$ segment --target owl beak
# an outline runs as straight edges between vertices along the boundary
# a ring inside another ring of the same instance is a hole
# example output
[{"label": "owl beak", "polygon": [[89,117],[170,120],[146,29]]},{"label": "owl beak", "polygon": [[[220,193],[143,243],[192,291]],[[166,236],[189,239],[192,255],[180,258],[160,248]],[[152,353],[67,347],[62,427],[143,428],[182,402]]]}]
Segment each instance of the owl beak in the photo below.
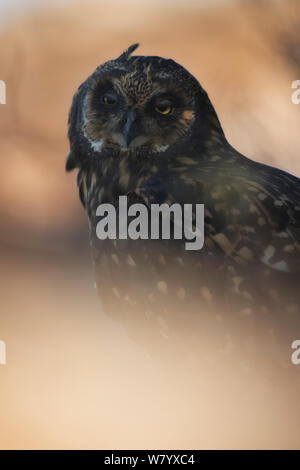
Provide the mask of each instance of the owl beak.
[{"label": "owl beak", "polygon": [[137,118],[136,114],[134,110],[131,110],[127,113],[126,120],[123,130],[123,134],[125,143],[127,150],[130,146],[130,143],[139,135],[138,133]]}]

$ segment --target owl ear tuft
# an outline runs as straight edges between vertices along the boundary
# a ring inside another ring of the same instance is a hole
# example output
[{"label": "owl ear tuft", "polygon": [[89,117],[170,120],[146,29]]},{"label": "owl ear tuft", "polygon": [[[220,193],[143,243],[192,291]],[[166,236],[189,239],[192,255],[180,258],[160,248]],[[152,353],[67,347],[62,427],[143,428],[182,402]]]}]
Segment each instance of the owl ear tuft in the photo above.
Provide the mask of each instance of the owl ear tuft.
[{"label": "owl ear tuft", "polygon": [[136,43],[132,45],[126,50],[118,57],[118,60],[128,60],[128,59],[135,50],[139,47],[139,43]]}]

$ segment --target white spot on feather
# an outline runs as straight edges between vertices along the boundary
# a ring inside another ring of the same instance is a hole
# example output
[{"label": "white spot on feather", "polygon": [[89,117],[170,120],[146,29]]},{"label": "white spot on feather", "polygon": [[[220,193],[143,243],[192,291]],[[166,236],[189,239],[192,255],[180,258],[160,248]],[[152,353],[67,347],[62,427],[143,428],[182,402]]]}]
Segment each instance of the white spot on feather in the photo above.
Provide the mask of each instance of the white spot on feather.
[{"label": "white spot on feather", "polygon": [[271,258],[274,256],[275,252],[275,247],[271,245],[270,245],[265,249],[264,254],[261,260],[264,264],[273,269],[283,272],[289,272],[289,269],[287,263],[283,260],[273,263],[270,262]]},{"label": "white spot on feather", "polygon": [[100,141],[95,141],[91,140],[89,136],[86,135],[86,132],[85,134],[87,138],[88,139],[90,144],[93,149],[94,150],[98,152],[102,151],[103,139],[99,140]]},{"label": "white spot on feather", "polygon": [[164,144],[154,144],[153,146],[153,150],[156,152],[165,152],[169,147],[169,145],[168,144],[162,145]]},{"label": "white spot on feather", "polygon": [[286,261],[282,260],[280,261],[275,263],[272,267],[277,270],[280,271],[285,272],[289,272],[289,269],[287,264]]}]

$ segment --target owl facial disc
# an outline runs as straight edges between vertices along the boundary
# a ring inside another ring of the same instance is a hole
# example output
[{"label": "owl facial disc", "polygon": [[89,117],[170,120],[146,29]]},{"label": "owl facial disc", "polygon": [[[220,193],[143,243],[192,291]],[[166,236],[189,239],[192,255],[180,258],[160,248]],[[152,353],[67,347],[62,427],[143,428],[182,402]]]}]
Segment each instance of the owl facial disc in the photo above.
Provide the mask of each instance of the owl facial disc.
[{"label": "owl facial disc", "polygon": [[[189,89],[182,89],[181,79],[174,79],[173,68],[177,69],[177,75],[180,67],[172,61],[157,57],[131,56],[126,53],[122,55],[117,59],[105,63],[97,68],[90,78],[85,97],[83,101],[83,132],[93,150],[99,152],[107,148],[115,150],[119,153],[139,150],[144,150],[148,154],[152,152],[164,152],[174,143],[186,136],[194,121],[196,116],[194,99]],[[189,74],[182,67],[179,72],[183,74]]]}]

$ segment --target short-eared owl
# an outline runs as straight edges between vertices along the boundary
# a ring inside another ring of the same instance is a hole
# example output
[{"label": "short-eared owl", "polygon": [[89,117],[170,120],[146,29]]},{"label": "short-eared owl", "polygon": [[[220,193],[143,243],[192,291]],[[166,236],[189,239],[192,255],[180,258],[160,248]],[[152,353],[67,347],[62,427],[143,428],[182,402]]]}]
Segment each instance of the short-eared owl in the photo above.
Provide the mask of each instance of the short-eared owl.
[{"label": "short-eared owl", "polygon": [[[79,88],[74,97],[69,116],[69,130],[70,150],[66,166],[68,171],[77,168],[80,198],[88,214],[98,288],[105,309],[120,318],[130,315],[141,321],[163,325],[178,322],[183,329],[191,317],[199,316],[208,329],[215,322],[224,326],[232,320],[249,325],[264,319],[274,332],[277,326],[294,328],[300,321],[299,245],[300,239],[300,188],[299,179],[281,170],[250,160],[235,150],[227,141],[215,111],[206,93],[195,78],[184,68],[172,60],[154,56],[132,56],[136,43],[115,59],[98,66]],[[204,247],[197,251],[186,251],[184,240],[122,240],[99,240],[96,235],[97,207],[102,203],[112,203],[117,208],[119,196],[127,195],[129,204],[141,203],[149,208],[151,204],[205,204]]]}]

